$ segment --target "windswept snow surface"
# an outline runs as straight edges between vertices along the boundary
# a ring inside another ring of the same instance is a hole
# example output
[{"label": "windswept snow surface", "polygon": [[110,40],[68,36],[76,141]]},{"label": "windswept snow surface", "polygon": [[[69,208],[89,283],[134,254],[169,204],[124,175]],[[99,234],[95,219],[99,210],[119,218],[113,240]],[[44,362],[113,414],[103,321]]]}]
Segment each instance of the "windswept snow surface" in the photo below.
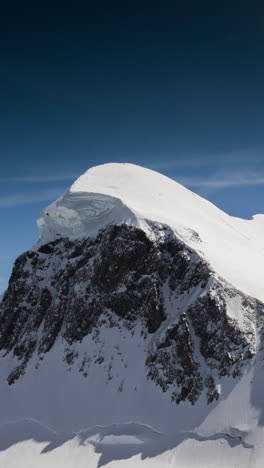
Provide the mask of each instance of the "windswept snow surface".
[{"label": "windswept snow surface", "polygon": [[[213,437],[206,439],[191,433],[181,434],[175,437],[167,437],[163,434],[155,432],[152,428],[138,424],[121,424],[108,427],[98,426],[83,431],[78,434],[68,434],[61,437],[40,425],[37,421],[25,420],[0,427],[0,433],[2,437],[0,444],[0,450],[5,447],[5,451],[0,452],[0,466],[11,468],[44,468],[48,466],[52,468],[97,468],[101,467],[116,468],[177,468],[215,468],[232,467],[247,468],[253,459],[254,453],[251,446],[246,444],[242,445],[236,436],[231,437],[225,434],[218,434]],[[250,464],[255,468],[262,468],[262,464]],[[20,443],[14,444],[18,439]]]},{"label": "windswept snow surface", "polygon": [[231,217],[206,200],[195,194],[171,179],[151,170],[130,164],[112,163],[91,168],[79,178],[64,195],[41,212],[38,221],[40,232],[40,242],[45,242],[60,236],[75,238],[96,234],[100,228],[111,223],[119,224],[124,223],[142,228],[151,235],[148,220],[169,224],[185,242],[204,255],[218,275],[222,277],[235,287],[260,300],[264,301],[264,282],[262,272],[264,256],[264,215],[255,215],[252,220],[247,220]]}]

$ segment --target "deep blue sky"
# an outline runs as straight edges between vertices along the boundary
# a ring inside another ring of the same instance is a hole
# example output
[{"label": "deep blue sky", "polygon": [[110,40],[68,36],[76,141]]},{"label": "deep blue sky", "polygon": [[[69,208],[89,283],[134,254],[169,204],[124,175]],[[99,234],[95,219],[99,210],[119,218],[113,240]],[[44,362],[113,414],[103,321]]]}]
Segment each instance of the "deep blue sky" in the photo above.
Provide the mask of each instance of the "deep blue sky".
[{"label": "deep blue sky", "polygon": [[37,240],[36,213],[65,190],[78,175],[93,165],[113,161],[132,162],[153,168],[183,183],[232,215],[250,218],[253,213],[263,212],[264,178],[264,7],[262,1],[231,2],[187,2],[185,7],[179,2],[123,2],[122,6],[112,2],[97,2],[98,6],[89,7],[90,2],[66,2],[57,7],[46,2],[14,2],[10,7],[1,6],[0,25],[0,153],[1,163],[0,186],[0,291],[6,286],[14,258]]}]

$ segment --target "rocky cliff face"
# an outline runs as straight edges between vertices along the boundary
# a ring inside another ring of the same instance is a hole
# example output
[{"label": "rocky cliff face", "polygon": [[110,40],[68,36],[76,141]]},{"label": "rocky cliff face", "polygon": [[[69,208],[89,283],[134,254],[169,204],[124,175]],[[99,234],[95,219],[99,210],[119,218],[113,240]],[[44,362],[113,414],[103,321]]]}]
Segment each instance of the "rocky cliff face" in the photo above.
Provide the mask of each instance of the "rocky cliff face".
[{"label": "rocky cliff face", "polygon": [[[75,361],[74,343],[80,342],[86,337],[96,341],[102,327],[126,328],[133,335],[136,328],[140,327],[142,343],[145,347],[145,368],[147,377],[177,403],[188,399],[193,405],[205,390],[208,403],[219,398],[219,381],[226,376],[239,377],[242,368],[254,358],[257,347],[257,330],[262,329],[261,316],[264,312],[264,308],[261,303],[235,290],[214,274],[205,260],[189,247],[166,225],[152,223],[150,236],[138,228],[125,225],[111,225],[101,230],[96,237],[73,241],[66,238],[60,238],[29,251],[20,256],[15,263],[7,290],[0,305],[0,348],[5,353],[13,353],[18,359],[19,365],[12,370],[7,379],[9,384],[14,384],[25,372],[33,354],[38,356],[40,365],[59,337],[65,344],[65,362],[72,367]],[[79,371],[86,375],[90,356],[84,355]],[[98,357],[96,362],[99,366],[105,360],[98,340]],[[238,307],[240,311],[240,320],[232,314]],[[199,236],[193,231],[192,235],[199,243]]]}]

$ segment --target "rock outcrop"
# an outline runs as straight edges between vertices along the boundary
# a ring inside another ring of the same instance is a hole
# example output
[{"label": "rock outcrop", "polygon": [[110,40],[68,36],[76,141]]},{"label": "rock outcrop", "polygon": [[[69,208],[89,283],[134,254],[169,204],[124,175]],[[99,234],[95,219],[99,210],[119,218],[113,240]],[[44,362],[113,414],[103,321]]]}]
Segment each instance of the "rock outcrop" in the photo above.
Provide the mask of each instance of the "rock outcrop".
[{"label": "rock outcrop", "polygon": [[[73,366],[76,357],[71,345],[89,336],[93,339],[99,333],[102,325],[107,327],[126,328],[133,335],[135,328],[140,326],[142,341],[146,346],[146,374],[161,391],[170,393],[170,398],[177,403],[187,400],[194,404],[205,390],[208,403],[220,397],[216,381],[227,375],[238,378],[244,365],[251,360],[256,352],[256,339],[257,309],[263,311],[262,304],[233,289],[214,273],[206,261],[180,239],[168,226],[157,223],[151,223],[152,236],[147,236],[145,232],[135,227],[124,225],[110,225],[103,229],[93,238],[74,240],[59,238],[21,255],[15,263],[7,290],[0,305],[0,349],[7,353],[13,353],[18,359],[19,365],[8,375],[8,383],[12,384],[23,375],[33,354],[38,355],[41,362],[60,336],[65,344],[65,362]],[[241,323],[232,317],[232,303],[239,301],[241,310]],[[98,366],[105,358],[100,355],[97,361]],[[85,374],[84,366],[79,370]],[[89,362],[89,355],[83,359]]]}]

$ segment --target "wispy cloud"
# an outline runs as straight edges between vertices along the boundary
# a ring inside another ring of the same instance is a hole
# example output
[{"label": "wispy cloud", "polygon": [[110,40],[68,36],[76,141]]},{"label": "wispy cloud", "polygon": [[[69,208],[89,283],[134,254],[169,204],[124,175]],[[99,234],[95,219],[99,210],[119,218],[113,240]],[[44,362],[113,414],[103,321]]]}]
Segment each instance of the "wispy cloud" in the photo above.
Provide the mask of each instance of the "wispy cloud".
[{"label": "wispy cloud", "polygon": [[188,187],[214,189],[222,189],[230,187],[236,187],[251,186],[264,185],[264,176],[252,174],[235,173],[231,174],[211,177],[198,177],[200,178],[193,177],[181,178],[177,179],[178,182]]},{"label": "wispy cloud", "polygon": [[40,202],[51,201],[57,198],[61,195],[61,190],[57,189],[44,190],[36,192],[28,193],[17,193],[12,195],[4,196],[0,197],[0,208],[5,208],[23,205],[38,203]]},{"label": "wispy cloud", "polygon": [[215,167],[216,166],[225,166],[229,167],[233,165],[240,164],[244,165],[262,163],[264,158],[263,152],[254,149],[250,150],[245,150],[222,153],[213,153],[205,156],[197,155],[182,155],[174,156],[172,155],[168,158],[160,158],[147,161],[142,160],[140,164],[144,165],[154,170],[170,170],[181,168]]},{"label": "wispy cloud", "polygon": [[0,183],[16,183],[20,182],[29,183],[49,183],[53,182],[66,181],[75,180],[81,174],[64,174],[64,175],[42,176],[36,176],[14,177],[0,177]]}]

